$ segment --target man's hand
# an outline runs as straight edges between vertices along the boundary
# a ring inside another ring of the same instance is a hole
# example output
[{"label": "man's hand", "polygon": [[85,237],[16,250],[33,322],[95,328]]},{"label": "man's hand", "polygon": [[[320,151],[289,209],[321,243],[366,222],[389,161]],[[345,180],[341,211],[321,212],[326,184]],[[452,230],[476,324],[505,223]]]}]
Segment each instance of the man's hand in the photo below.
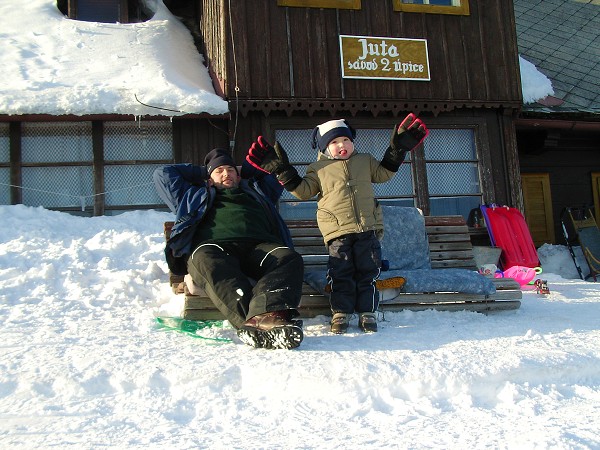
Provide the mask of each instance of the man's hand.
[{"label": "man's hand", "polygon": [[274,147],[269,144],[264,137],[259,136],[256,142],[253,143],[249,150],[246,160],[252,165],[258,169],[275,175],[280,183],[288,190],[292,190],[298,185],[301,180],[295,168],[289,162],[289,158],[281,145],[277,141]]},{"label": "man's hand", "polygon": [[394,127],[391,137],[389,146],[383,158],[382,165],[389,170],[396,172],[406,157],[406,153],[413,150],[420,145],[429,133],[425,124],[412,113],[409,113],[400,124]]},{"label": "man's hand", "polygon": [[[271,172],[262,167],[265,158],[271,149],[267,147],[262,145],[258,141],[253,143],[249,149],[246,157],[246,161],[250,164],[257,169],[267,173],[271,173]],[[258,138],[261,139],[262,135]]]}]

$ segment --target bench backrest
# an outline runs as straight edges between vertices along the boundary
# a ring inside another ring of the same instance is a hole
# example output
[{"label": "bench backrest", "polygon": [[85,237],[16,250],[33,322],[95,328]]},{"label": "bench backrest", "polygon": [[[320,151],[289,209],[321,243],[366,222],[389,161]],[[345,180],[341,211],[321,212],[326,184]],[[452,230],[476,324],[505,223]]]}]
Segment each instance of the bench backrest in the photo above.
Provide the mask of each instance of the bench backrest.
[{"label": "bench backrest", "polygon": [[[471,270],[477,270],[468,228],[462,216],[425,216],[426,231],[428,236],[430,257],[432,268],[463,268]],[[318,229],[316,221],[310,220],[288,220],[287,223],[291,233],[296,249],[303,257],[306,269],[324,269],[327,264],[327,250],[323,242],[322,236]],[[385,253],[382,258],[386,259]]]},{"label": "bench backrest", "polygon": [[[462,216],[425,216],[425,224],[428,237],[431,263],[433,268],[461,268],[476,270],[472,244],[470,240],[468,228]],[[296,251],[302,255],[304,260],[306,269],[326,269],[328,254],[315,220],[288,220],[286,222],[290,230]],[[168,239],[174,222],[164,222],[164,229],[165,239]],[[383,258],[387,258],[384,253]]]}]

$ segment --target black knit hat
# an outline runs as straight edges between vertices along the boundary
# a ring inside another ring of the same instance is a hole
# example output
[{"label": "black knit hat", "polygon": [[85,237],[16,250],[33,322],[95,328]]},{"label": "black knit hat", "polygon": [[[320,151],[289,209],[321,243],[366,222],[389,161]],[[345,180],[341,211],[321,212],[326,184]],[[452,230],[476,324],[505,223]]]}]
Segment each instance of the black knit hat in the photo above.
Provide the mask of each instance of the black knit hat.
[{"label": "black knit hat", "polygon": [[326,150],[328,145],[333,139],[344,136],[349,138],[353,141],[356,135],[356,131],[343,119],[338,119],[329,121],[317,126],[313,131],[312,138],[312,147],[317,149],[322,152]]},{"label": "black knit hat", "polygon": [[217,167],[225,165],[231,166],[237,169],[236,164],[231,155],[227,150],[220,148],[215,148],[208,153],[205,158],[204,163],[206,167],[208,176],[212,175],[211,174]]}]

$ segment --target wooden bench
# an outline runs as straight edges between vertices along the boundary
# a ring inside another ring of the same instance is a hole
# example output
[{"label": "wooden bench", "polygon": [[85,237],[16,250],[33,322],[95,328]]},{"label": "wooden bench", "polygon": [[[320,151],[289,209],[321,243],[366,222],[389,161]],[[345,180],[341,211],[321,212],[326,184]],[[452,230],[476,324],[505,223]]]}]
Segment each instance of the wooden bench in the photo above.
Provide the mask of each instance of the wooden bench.
[{"label": "wooden bench", "polygon": [[[522,293],[520,286],[515,280],[507,278],[493,279],[497,293],[490,295],[467,294],[452,292],[416,293],[393,292],[398,294],[391,300],[380,304],[380,310],[385,311],[411,310],[416,311],[431,309],[449,311],[468,310],[482,312],[519,309],[521,303]],[[468,228],[462,216],[425,216],[425,222],[429,245],[432,268],[460,268],[476,270]],[[325,269],[327,264],[327,251],[315,221],[305,221],[291,220],[287,222],[293,239],[295,248],[303,257],[306,270]],[[191,295],[182,277],[170,275],[170,283],[174,292],[186,296],[182,314],[185,319],[200,320],[223,319],[222,315],[214,306],[210,299],[204,296]],[[304,282],[303,293],[299,310],[301,317],[314,317],[318,315],[331,315],[328,299]],[[164,226],[165,236],[168,239],[173,222],[166,222]]]}]

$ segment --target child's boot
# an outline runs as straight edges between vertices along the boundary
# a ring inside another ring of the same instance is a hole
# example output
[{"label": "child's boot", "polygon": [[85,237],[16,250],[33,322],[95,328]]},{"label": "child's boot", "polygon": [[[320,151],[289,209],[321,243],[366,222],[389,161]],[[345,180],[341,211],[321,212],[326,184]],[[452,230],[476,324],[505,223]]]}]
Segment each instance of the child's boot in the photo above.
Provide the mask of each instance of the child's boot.
[{"label": "child's boot", "polygon": [[366,333],[370,333],[377,332],[378,328],[377,327],[377,321],[375,313],[371,313],[367,312],[368,313],[360,313],[359,318],[359,327],[362,331]]},{"label": "child's boot", "polygon": [[331,322],[331,332],[335,334],[343,334],[347,331],[349,323],[349,314],[343,313],[334,313]]}]

